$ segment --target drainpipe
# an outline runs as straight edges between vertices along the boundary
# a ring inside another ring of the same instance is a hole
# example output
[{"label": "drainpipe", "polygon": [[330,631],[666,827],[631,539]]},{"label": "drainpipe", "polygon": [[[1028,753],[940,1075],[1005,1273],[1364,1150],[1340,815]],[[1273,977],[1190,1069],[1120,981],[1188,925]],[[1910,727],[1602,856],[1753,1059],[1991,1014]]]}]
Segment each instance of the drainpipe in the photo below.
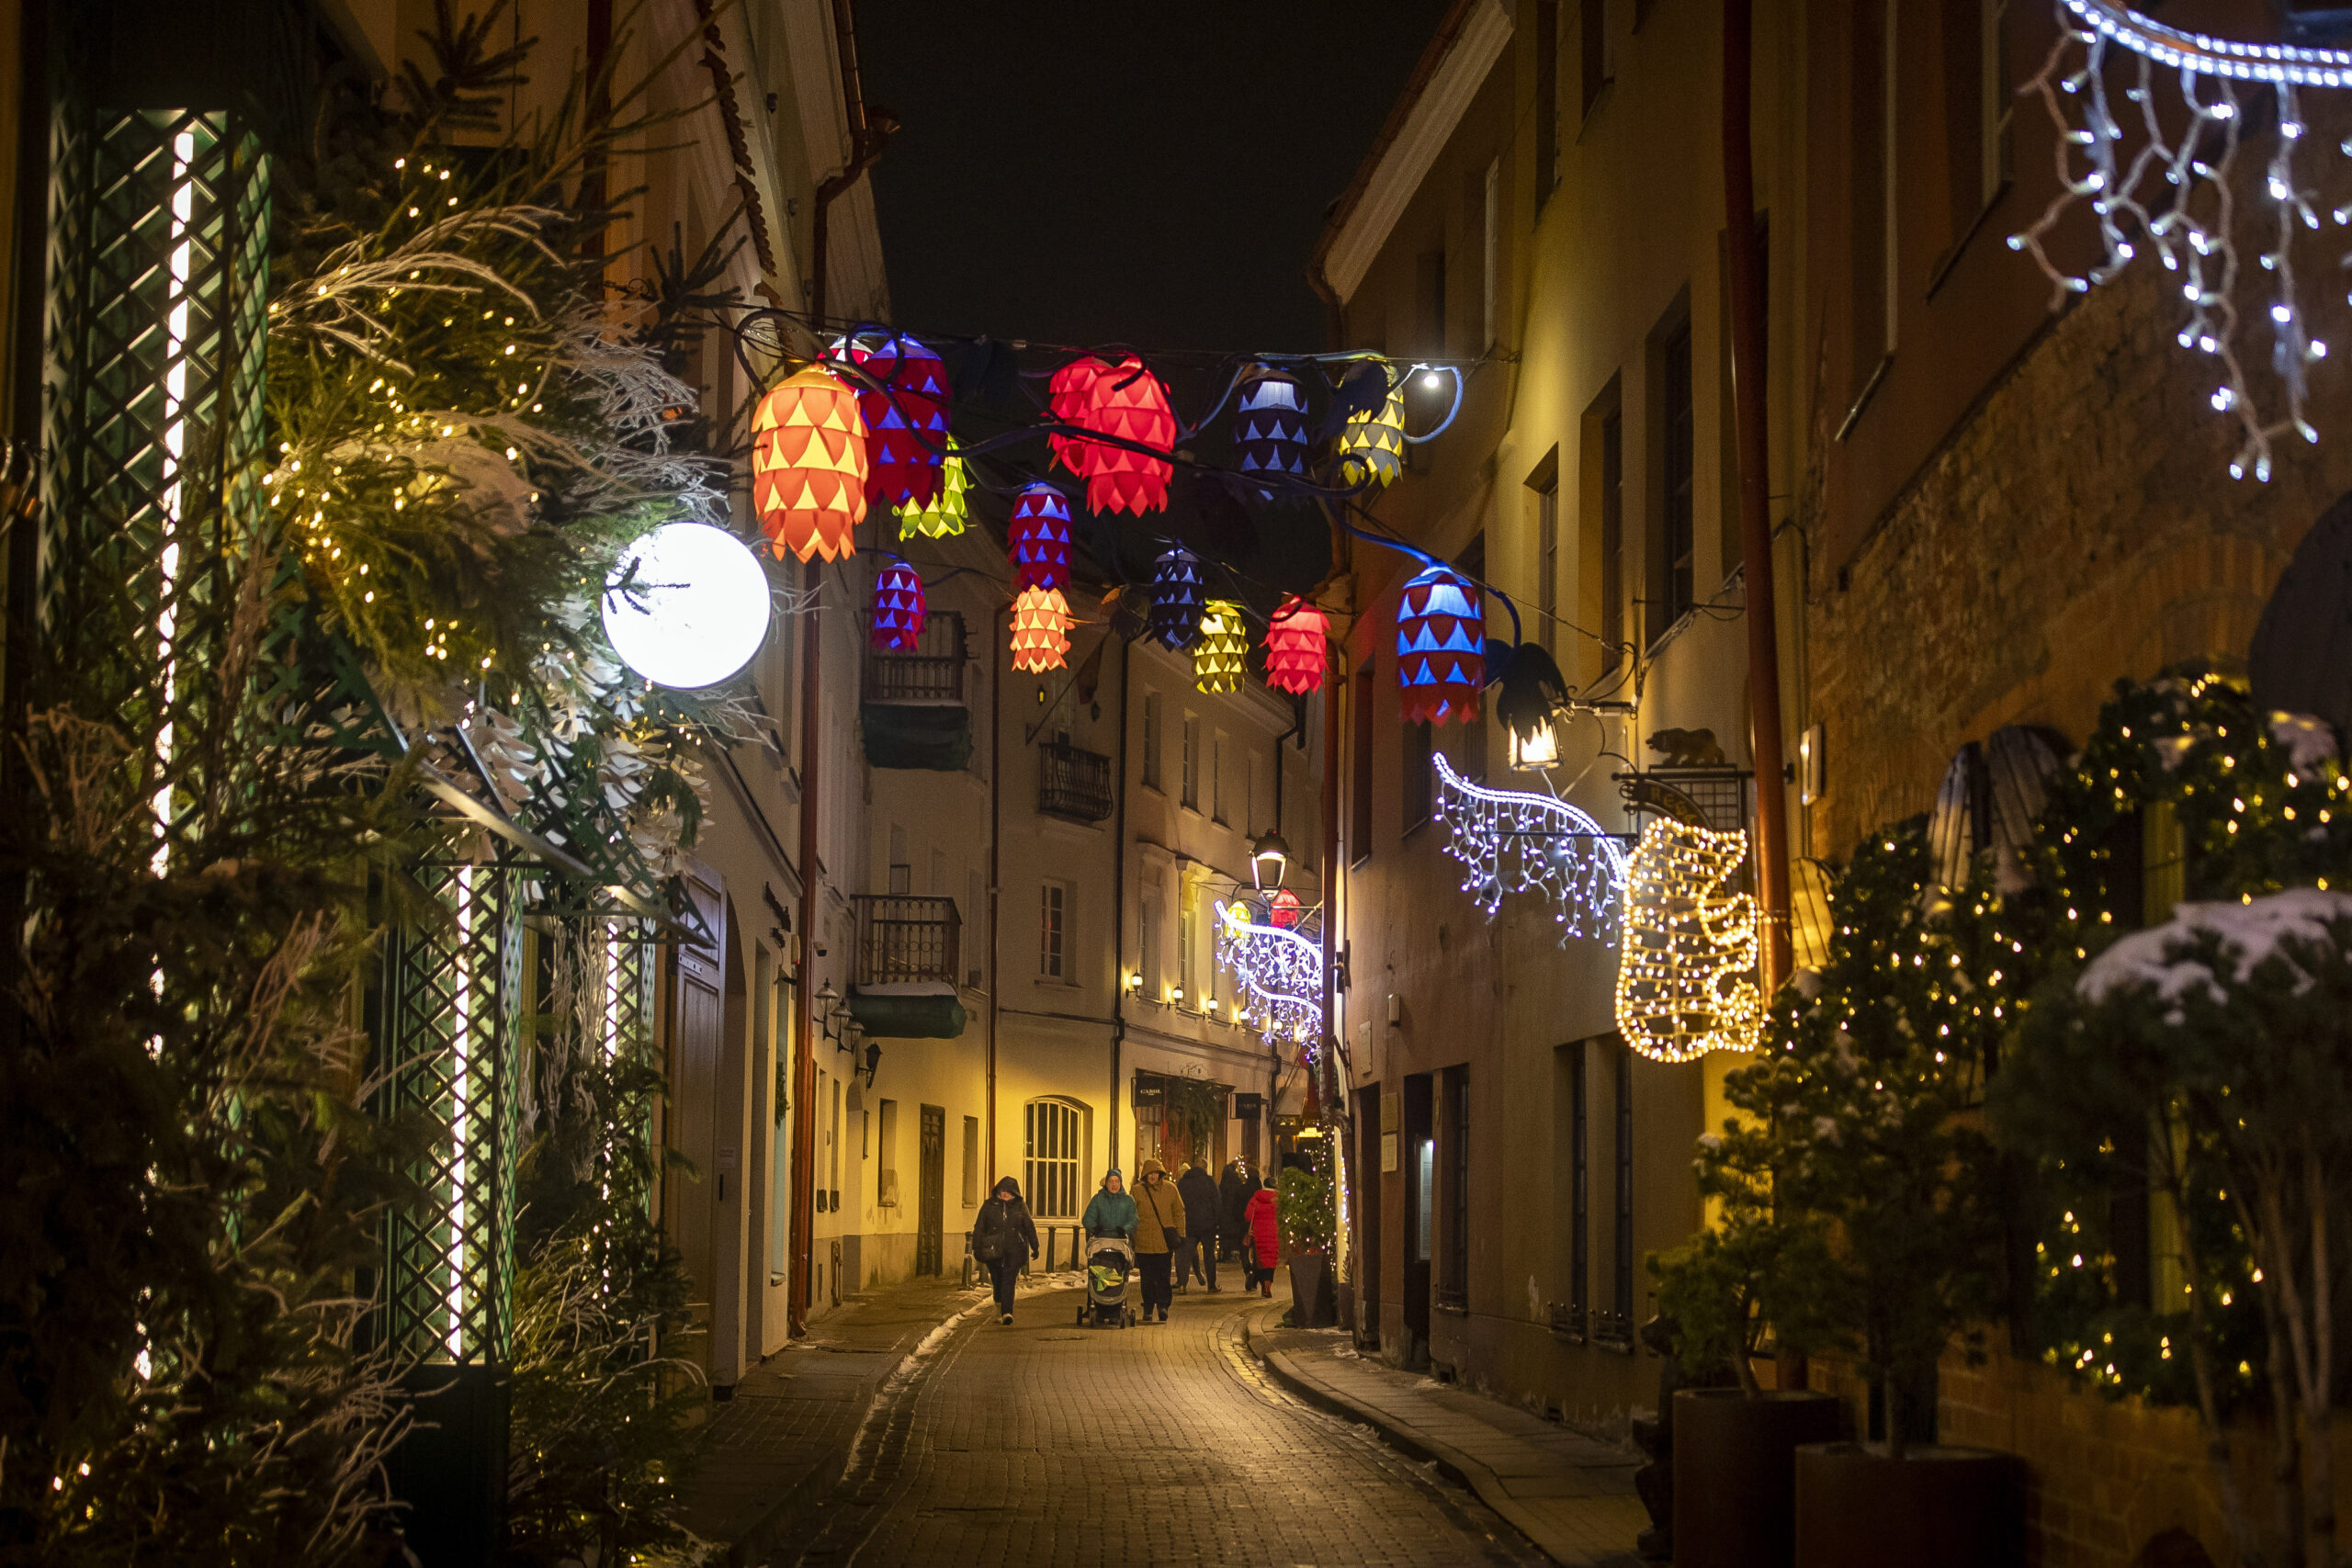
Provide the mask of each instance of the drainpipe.
[{"label": "drainpipe", "polygon": [[796,997],[800,1048],[795,1072],[794,1136],[791,1162],[791,1214],[794,1237],[794,1266],[788,1315],[791,1337],[805,1337],[811,1300],[815,1103],[816,1023],[814,996],[819,985],[815,972],[818,921],[818,804],[821,740],[820,666],[820,620],[813,604],[804,613],[799,822],[800,923],[800,981]]},{"label": "drainpipe", "polygon": [[1107,1130],[1108,1166],[1116,1166],[1125,1029],[1124,1000],[1126,991],[1123,971],[1125,949],[1125,869],[1128,852],[1126,831],[1127,775],[1126,763],[1132,643],[1122,647],[1119,705],[1119,732],[1115,762],[1117,784],[1114,827],[1114,988],[1110,1060],[1109,1116]]},{"label": "drainpipe", "polygon": [[1723,133],[1736,440],[1748,652],[1753,758],[1757,783],[1758,882],[1765,926],[1762,980],[1769,998],[1786,978],[1791,970],[1789,874],[1773,549],[1768,506],[1767,389],[1763,386],[1765,286],[1756,238],[1752,131],[1752,0],[1724,0],[1724,20]]},{"label": "drainpipe", "polygon": [[[1323,730],[1324,775],[1319,795],[1322,818],[1321,896],[1323,906],[1321,941],[1324,988],[1323,1071],[1326,1089],[1324,1111],[1328,1137],[1335,1141],[1351,1122],[1351,1108],[1341,1098],[1352,1086],[1341,1082],[1337,1074],[1340,1043],[1336,1031],[1336,915],[1339,893],[1338,828],[1338,731],[1334,707],[1340,677],[1327,671]],[[1351,1268],[1355,1249],[1350,1245],[1348,1259]],[[1306,722],[1303,700],[1300,724]]]},{"label": "drainpipe", "polygon": [[[997,1164],[997,1049],[1001,980],[1000,857],[1002,771],[1001,740],[1001,690],[1009,671],[994,666],[995,652],[991,652],[989,823],[988,886],[987,890],[989,961],[987,1021],[985,1038],[985,1157],[991,1185],[1002,1177]],[[1004,650],[1010,647],[1000,632],[1000,618],[1008,613],[1001,609],[991,613],[990,636],[992,649]]]},{"label": "drainpipe", "polygon": [[832,0],[831,7],[851,144],[849,159],[841,170],[818,185],[813,201],[810,281],[810,312],[814,323],[820,328],[826,313],[829,265],[829,209],[831,203],[853,187],[879,157],[899,122],[886,109],[865,103],[860,80],[851,0]]}]

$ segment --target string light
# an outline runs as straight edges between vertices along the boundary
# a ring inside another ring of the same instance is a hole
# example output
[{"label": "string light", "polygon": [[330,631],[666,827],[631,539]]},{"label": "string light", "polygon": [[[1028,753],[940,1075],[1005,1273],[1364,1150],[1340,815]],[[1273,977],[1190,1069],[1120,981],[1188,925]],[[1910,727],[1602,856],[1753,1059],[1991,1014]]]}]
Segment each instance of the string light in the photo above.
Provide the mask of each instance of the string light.
[{"label": "string light", "polygon": [[1193,650],[1197,689],[1206,694],[1235,692],[1246,669],[1247,640],[1241,606],[1232,600],[1216,599],[1207,602]]},{"label": "string light", "polygon": [[1266,1041],[1285,1034],[1303,1042],[1322,1032],[1324,977],[1319,941],[1304,931],[1255,922],[1246,903],[1215,903],[1217,963],[1233,976],[1246,1000],[1241,1009]]},{"label": "string light", "polygon": [[1019,672],[1040,673],[1062,668],[1071,643],[1066,634],[1070,616],[1066,600],[1058,588],[1032,587],[1022,592],[1014,602],[1011,641],[1012,667]]},{"label": "string light", "polygon": [[1540,893],[1555,900],[1564,944],[1568,937],[1606,940],[1619,919],[1626,884],[1626,852],[1616,838],[1574,805],[1547,795],[1489,789],[1459,776],[1442,752],[1431,758],[1440,781],[1433,811],[1451,831],[1444,852],[1466,867],[1462,886],[1490,917],[1507,892]]},{"label": "string light", "polygon": [[1265,641],[1267,683],[1271,688],[1300,696],[1319,689],[1325,672],[1328,623],[1322,612],[1297,595],[1287,594],[1272,615]]},{"label": "string light", "polygon": [[855,396],[823,367],[811,365],[764,394],[754,413],[752,466],[754,506],[777,556],[788,548],[803,562],[819,554],[829,562],[854,553],[854,529],[866,513],[867,433]]},{"label": "string light", "polygon": [[948,436],[936,492],[929,503],[900,506],[900,539],[916,536],[943,537],[962,534],[967,524],[969,480],[965,462],[953,437]]},{"label": "string light", "polygon": [[1757,906],[1748,895],[1721,891],[1747,857],[1747,836],[1658,818],[1646,829],[1626,868],[1624,889],[1625,926],[1616,994],[1616,1022],[1629,1047],[1654,1060],[1684,1063],[1713,1050],[1753,1052],[1760,1035],[1764,1002],[1753,976],[1758,958]]}]

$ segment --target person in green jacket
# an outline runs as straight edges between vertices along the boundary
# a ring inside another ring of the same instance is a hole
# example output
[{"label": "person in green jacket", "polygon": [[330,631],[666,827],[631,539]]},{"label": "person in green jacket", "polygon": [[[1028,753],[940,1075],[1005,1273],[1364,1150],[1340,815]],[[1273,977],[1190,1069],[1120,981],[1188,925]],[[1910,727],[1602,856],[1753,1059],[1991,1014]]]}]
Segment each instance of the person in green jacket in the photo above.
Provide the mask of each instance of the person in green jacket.
[{"label": "person in green jacket", "polygon": [[1136,1231],[1137,1211],[1136,1201],[1124,1190],[1122,1171],[1114,1167],[1107,1171],[1098,1191],[1091,1201],[1082,1217],[1082,1226],[1087,1235],[1117,1235],[1133,1241]]}]

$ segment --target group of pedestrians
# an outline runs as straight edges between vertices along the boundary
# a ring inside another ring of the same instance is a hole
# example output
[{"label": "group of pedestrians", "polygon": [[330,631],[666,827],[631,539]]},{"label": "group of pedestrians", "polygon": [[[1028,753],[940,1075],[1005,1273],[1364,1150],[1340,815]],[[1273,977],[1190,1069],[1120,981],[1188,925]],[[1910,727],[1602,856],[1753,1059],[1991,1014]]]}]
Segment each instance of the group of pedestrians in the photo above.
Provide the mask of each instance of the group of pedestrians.
[{"label": "group of pedestrians", "polygon": [[[1280,1251],[1276,1194],[1240,1161],[1228,1162],[1221,1178],[1212,1179],[1201,1160],[1193,1160],[1182,1179],[1170,1180],[1159,1159],[1144,1159],[1135,1192],[1126,1191],[1120,1169],[1109,1169],[1081,1218],[1084,1235],[1126,1236],[1135,1251],[1140,1283],[1142,1321],[1165,1323],[1174,1288],[1197,1278],[1209,1291],[1218,1292],[1217,1267],[1221,1252],[1238,1255],[1249,1285],[1269,1297]],[[1010,1325],[1015,1280],[1039,1248],[1035,1227],[1013,1177],[1001,1178],[977,1217],[972,1233],[972,1255],[989,1270],[1001,1323]]]}]

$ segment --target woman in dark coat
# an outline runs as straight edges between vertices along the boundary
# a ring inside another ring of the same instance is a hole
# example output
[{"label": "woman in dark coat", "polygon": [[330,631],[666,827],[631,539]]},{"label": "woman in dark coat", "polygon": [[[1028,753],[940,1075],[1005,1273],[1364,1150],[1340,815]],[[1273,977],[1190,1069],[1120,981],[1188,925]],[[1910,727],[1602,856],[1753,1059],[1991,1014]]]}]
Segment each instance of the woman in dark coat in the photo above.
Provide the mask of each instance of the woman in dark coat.
[{"label": "woman in dark coat", "polygon": [[1220,1256],[1241,1262],[1245,1244],[1242,1211],[1253,1186],[1248,1168],[1240,1159],[1234,1159],[1226,1166],[1218,1180]]},{"label": "woman in dark coat", "polygon": [[1016,1180],[1008,1175],[998,1181],[989,1201],[982,1205],[973,1229],[972,1245],[975,1258],[988,1267],[992,1280],[996,1303],[1002,1325],[1012,1325],[1014,1282],[1023,1269],[1038,1249],[1037,1235]]}]

